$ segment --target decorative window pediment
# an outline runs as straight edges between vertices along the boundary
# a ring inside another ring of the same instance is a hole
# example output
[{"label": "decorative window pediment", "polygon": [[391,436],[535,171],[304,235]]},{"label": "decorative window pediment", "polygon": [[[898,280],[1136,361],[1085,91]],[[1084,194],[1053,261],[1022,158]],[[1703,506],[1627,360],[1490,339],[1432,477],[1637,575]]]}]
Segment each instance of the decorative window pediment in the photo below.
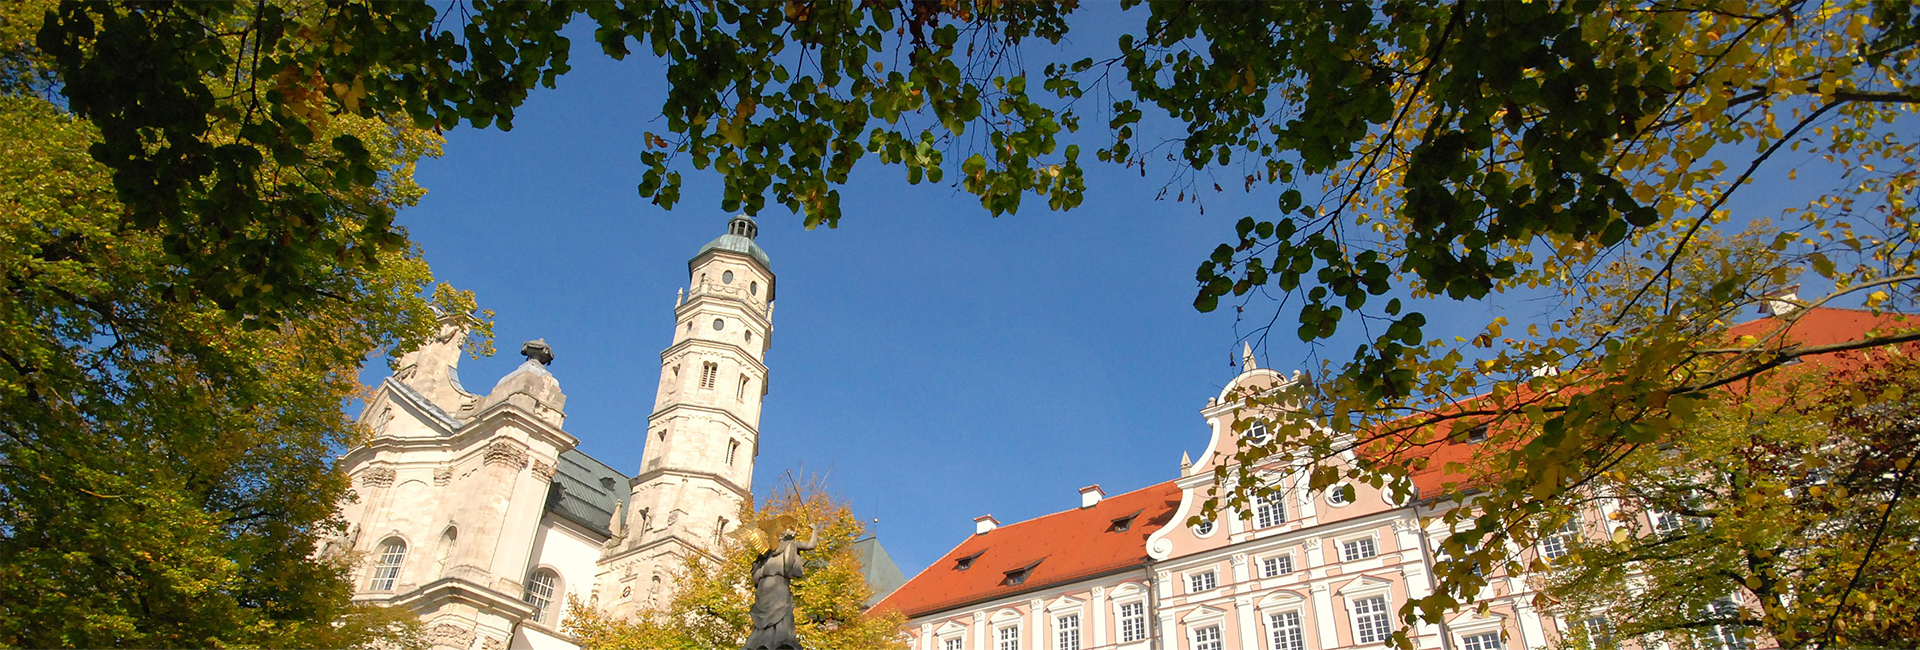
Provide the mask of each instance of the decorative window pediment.
[{"label": "decorative window pediment", "polygon": [[1368,575],[1362,575],[1349,582],[1334,592],[1344,595],[1370,594],[1390,590],[1393,583],[1388,580]]},{"label": "decorative window pediment", "polygon": [[1258,603],[1258,607],[1264,608],[1273,607],[1293,607],[1303,602],[1307,599],[1296,592],[1285,590],[1278,590],[1262,598]]},{"label": "decorative window pediment", "polygon": [[1220,609],[1203,605],[1181,617],[1181,622],[1190,625],[1224,618],[1225,610]]},{"label": "decorative window pediment", "polygon": [[1082,607],[1083,602],[1070,596],[1063,596],[1046,605],[1045,611],[1054,613],[1076,611]]}]

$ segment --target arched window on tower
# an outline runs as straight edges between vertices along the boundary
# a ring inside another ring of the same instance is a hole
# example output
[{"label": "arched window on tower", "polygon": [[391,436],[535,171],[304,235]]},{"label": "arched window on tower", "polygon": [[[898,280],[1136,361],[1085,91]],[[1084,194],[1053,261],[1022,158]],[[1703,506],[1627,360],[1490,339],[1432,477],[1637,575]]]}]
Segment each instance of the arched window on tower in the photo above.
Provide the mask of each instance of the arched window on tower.
[{"label": "arched window on tower", "polygon": [[750,381],[749,377],[742,375],[739,380],[736,395],[736,400],[744,401]]},{"label": "arched window on tower", "polygon": [[370,589],[374,591],[391,591],[394,587],[405,559],[407,548],[406,542],[396,537],[388,539],[382,544],[373,573]]},{"label": "arched window on tower", "polygon": [[737,452],[740,445],[737,440],[729,440],[726,456],[726,463],[730,468],[735,462]]},{"label": "arched window on tower", "polygon": [[523,601],[535,608],[531,618],[536,622],[549,623],[546,616],[552,606],[557,589],[558,579],[557,574],[550,569],[542,568],[537,570],[526,580]]},{"label": "arched window on tower", "polygon": [[723,516],[718,518],[714,529],[713,542],[717,547],[721,544],[728,527],[728,520]]},{"label": "arched window on tower", "polygon": [[700,384],[701,389],[713,389],[717,382],[718,364],[713,362],[704,362]]}]

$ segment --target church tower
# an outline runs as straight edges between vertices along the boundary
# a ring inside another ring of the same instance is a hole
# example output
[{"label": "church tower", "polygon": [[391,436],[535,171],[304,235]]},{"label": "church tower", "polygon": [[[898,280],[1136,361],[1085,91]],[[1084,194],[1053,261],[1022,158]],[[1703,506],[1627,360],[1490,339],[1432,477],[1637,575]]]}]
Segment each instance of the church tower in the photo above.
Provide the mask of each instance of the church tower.
[{"label": "church tower", "polygon": [[764,355],[769,346],[775,283],[768,256],[754,241],[758,226],[744,214],[729,221],[727,233],[704,245],[689,262],[689,287],[676,298],[674,338],[664,351],[654,409],[647,426],[641,467],[630,483],[630,496],[610,527],[614,536],[605,546],[595,595],[603,608],[621,616],[650,601],[669,597],[672,573],[686,557],[705,554],[737,526],[741,507],[750,499],[753,467],[758,448],[758,426],[767,377]]}]

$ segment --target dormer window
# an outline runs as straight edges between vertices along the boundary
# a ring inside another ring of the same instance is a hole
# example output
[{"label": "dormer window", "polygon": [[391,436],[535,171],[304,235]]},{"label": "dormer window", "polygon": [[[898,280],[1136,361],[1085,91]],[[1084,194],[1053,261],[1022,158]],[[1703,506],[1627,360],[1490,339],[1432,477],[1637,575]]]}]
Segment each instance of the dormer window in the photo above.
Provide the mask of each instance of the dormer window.
[{"label": "dormer window", "polygon": [[1001,583],[1002,586],[1013,586],[1021,584],[1027,579],[1031,572],[1043,560],[1037,560],[1030,564],[1020,568],[1007,571]]},{"label": "dormer window", "polygon": [[1481,443],[1486,441],[1488,437],[1487,427],[1483,425],[1474,427],[1467,432],[1466,437],[1467,442],[1472,443]]},{"label": "dormer window", "polygon": [[957,559],[954,568],[957,571],[963,571],[968,570],[979,557],[984,553],[984,549],[968,556],[962,557]]},{"label": "dormer window", "polygon": [[1137,516],[1143,512],[1143,510],[1138,510],[1133,513],[1111,520],[1108,532],[1127,532]]}]

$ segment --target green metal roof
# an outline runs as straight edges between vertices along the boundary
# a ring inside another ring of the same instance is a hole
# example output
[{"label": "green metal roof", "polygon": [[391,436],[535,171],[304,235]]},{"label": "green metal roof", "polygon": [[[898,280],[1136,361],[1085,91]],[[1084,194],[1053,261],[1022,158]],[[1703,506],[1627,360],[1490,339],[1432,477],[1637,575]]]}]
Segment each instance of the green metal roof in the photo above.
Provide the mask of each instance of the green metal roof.
[{"label": "green metal roof", "polygon": [[702,247],[692,260],[696,260],[710,251],[717,250],[746,255],[757,261],[766,269],[771,270],[770,258],[764,250],[755,243],[753,239],[735,234],[723,234]]}]

